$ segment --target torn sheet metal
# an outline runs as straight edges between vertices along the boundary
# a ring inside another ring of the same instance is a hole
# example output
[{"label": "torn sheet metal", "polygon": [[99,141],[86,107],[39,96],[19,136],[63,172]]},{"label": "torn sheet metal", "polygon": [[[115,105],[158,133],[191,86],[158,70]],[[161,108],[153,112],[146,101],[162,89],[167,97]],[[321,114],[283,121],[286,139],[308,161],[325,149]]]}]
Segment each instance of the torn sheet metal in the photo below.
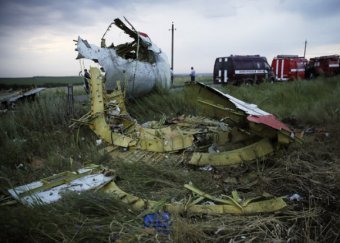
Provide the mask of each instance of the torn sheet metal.
[{"label": "torn sheet metal", "polygon": [[137,31],[133,26],[129,27],[117,17],[112,24],[123,30],[128,35],[134,40],[131,43],[127,43],[114,46],[114,43],[106,48],[105,39],[102,39],[102,46],[100,47],[89,43],[80,37],[78,37],[76,51],[78,51],[78,55],[77,59],[86,58],[98,63],[101,65],[105,72],[105,88],[107,91],[116,90],[116,81],[121,81],[122,85],[126,92],[127,96],[131,97],[135,97],[143,95],[149,92],[157,86],[165,88],[169,88],[171,84],[170,75],[170,67],[167,56],[151,40],[147,34]]},{"label": "torn sheet metal", "polygon": [[199,106],[200,104],[200,110],[204,115],[208,115],[218,119],[225,119],[230,121],[235,126],[243,128],[260,137],[265,137],[278,140],[277,138],[278,134],[287,138],[286,140],[281,139],[280,141],[286,141],[289,143],[296,141],[300,141],[294,134],[287,125],[280,121],[273,115],[260,109],[255,105],[244,102],[234,97],[224,93],[214,88],[199,82],[186,84],[186,88],[191,96],[197,97],[196,101]]},{"label": "torn sheet metal", "polygon": [[123,147],[127,150],[141,150],[147,152],[155,152],[159,153],[184,151],[192,158],[188,160],[190,164],[201,166],[206,165],[212,165],[227,166],[255,160],[271,154],[277,148],[276,144],[288,144],[296,140],[287,126],[278,120],[272,115],[259,109],[254,105],[250,105],[237,99],[210,88],[201,83],[189,84],[190,94],[194,93],[198,103],[203,106],[200,111],[204,114],[219,120],[202,117],[190,117],[180,116],[166,122],[171,125],[165,126],[156,122],[150,122],[142,126],[128,114],[124,101],[125,97],[118,81],[116,89],[108,95],[103,87],[102,76],[99,69],[90,67],[91,79],[90,81],[91,89],[91,112],[79,120],[79,124],[88,124],[93,131],[105,142],[114,146]]},{"label": "torn sheet metal", "polygon": [[101,167],[96,165],[93,165],[88,167],[82,168],[75,172],[65,172],[24,185],[13,188],[8,190],[12,197],[24,204],[27,205],[47,204],[55,202],[61,199],[63,194],[69,192],[81,192],[97,188],[109,182],[113,179],[113,176],[106,175]]},{"label": "torn sheet metal", "polygon": [[229,151],[224,152],[212,153],[193,153],[191,160],[187,163],[200,166],[206,165],[219,166],[228,166],[250,161],[254,161],[258,158],[262,158],[274,152],[274,148],[272,144],[269,140],[265,138],[253,144],[237,149]]},{"label": "torn sheet metal", "polygon": [[21,100],[30,99],[34,99],[35,95],[41,92],[47,88],[39,87],[41,88],[37,88],[31,89],[27,91],[20,90],[18,91],[13,91],[2,93],[0,95],[0,101],[2,106],[8,107],[14,104],[18,101]]},{"label": "torn sheet metal", "polygon": [[[193,85],[198,86],[198,91],[200,95],[204,89],[214,96],[218,96],[222,98],[223,101],[217,103],[229,107],[232,103],[234,107],[231,108],[234,110],[240,110],[246,114],[249,121],[263,124],[273,128],[277,130],[285,130],[291,133],[291,130],[285,124],[280,121],[273,115],[269,113],[258,108],[257,105],[244,102],[230,95],[226,94],[219,90],[199,82],[195,82],[197,83],[188,85],[189,87]],[[227,101],[229,104],[226,104]]]},{"label": "torn sheet metal", "polygon": [[[118,187],[114,180],[113,171],[98,165],[91,165],[73,172],[66,171],[47,178],[8,190],[11,196],[25,205],[30,206],[34,206],[42,204],[49,204],[57,201],[61,199],[64,193],[71,192],[81,192],[95,189],[112,195],[116,197],[124,203],[129,204],[132,208],[137,210],[148,209],[152,209],[161,204],[157,201],[143,199],[125,192]],[[166,211],[179,213],[188,212],[202,214],[229,214],[246,215],[267,212],[274,212],[283,209],[286,205],[282,198],[265,198],[261,197],[241,200],[236,191],[233,192],[231,198],[229,195],[222,198],[215,197],[196,188],[190,184],[185,184],[184,187],[192,192],[195,196],[199,198],[186,203],[165,203],[163,207]],[[207,199],[215,202],[210,205],[204,204]]]},{"label": "torn sheet metal", "polygon": [[[193,134],[182,132],[178,129],[169,127],[160,129],[154,129],[144,128],[128,115],[124,102],[124,97],[118,82],[116,90],[106,97],[104,90],[100,71],[96,68],[90,68],[91,78],[90,82],[91,88],[91,115],[86,115],[86,123],[90,125],[91,129],[102,139],[108,143],[113,145],[127,148],[127,147],[155,152],[168,152],[181,150],[192,146],[193,142]],[[116,114],[111,114],[108,105],[113,99],[115,100],[120,112]],[[84,122],[84,119],[79,119],[83,122]]]},{"label": "torn sheet metal", "polygon": [[251,115],[247,116],[247,120],[254,123],[263,124],[273,128],[280,131],[280,130],[284,130],[288,132],[291,132],[290,128],[285,124],[278,120],[277,120],[275,116],[271,114],[267,114],[269,115],[261,115],[263,116],[255,115]]},{"label": "torn sheet metal", "polygon": [[[164,203],[163,209],[169,212],[183,213],[188,212],[196,214],[226,214],[245,215],[249,215],[258,213],[273,212],[281,210],[287,206],[282,197],[265,198],[261,197],[253,198],[242,201],[239,198],[237,193],[233,192],[232,197],[228,197],[228,199],[222,199],[214,197],[195,188],[191,185],[186,184],[184,187],[195,193],[195,195],[199,197],[199,200],[195,200],[188,203]],[[151,209],[159,205],[159,202],[151,200],[143,199],[125,192],[119,188],[115,182],[113,181],[105,185],[101,190],[107,193],[109,193],[115,196],[123,202],[129,205],[136,210]],[[209,205],[205,204],[197,204],[202,203],[204,199],[215,200],[216,204]]]}]

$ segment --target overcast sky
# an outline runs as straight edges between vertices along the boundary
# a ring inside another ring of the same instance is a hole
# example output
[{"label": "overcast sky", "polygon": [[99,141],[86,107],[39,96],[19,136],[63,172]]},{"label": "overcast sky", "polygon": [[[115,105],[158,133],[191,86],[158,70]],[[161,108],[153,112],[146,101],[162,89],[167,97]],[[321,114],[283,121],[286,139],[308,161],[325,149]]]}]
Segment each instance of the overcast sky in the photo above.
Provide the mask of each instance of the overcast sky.
[{"label": "overcast sky", "polygon": [[[197,73],[212,72],[215,58],[234,54],[245,55],[259,54],[267,57],[269,63],[276,54],[290,54],[303,55],[304,41],[308,41],[306,54],[308,58],[321,55],[340,54],[340,0],[170,0],[35,0],[0,0],[0,77],[53,76],[77,75],[80,70],[79,60],[75,60],[76,54],[73,40],[80,36],[93,44],[100,45],[100,39],[108,26],[114,18],[125,16],[139,31],[147,33],[155,44],[167,54],[170,62],[171,52],[171,22],[175,23],[175,44],[174,67],[175,73],[188,73],[191,66],[195,66]],[[107,35],[107,39],[117,43],[125,37],[115,26]],[[85,61],[86,66],[93,65],[92,61]]]}]

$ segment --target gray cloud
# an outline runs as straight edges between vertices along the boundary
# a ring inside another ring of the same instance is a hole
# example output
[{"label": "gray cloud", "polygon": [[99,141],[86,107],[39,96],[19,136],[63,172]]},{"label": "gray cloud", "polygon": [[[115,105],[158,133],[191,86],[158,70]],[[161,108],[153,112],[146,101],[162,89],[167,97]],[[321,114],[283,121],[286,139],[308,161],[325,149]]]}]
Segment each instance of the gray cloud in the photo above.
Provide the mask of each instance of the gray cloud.
[{"label": "gray cloud", "polygon": [[[27,28],[46,27],[59,25],[63,27],[78,25],[86,25],[95,24],[101,12],[105,9],[123,9],[128,7],[128,1],[120,0],[109,1],[109,0],[94,1],[86,0],[76,0],[70,1],[60,0],[56,1],[52,0],[14,0],[10,1],[1,1],[0,6],[0,28],[8,27],[15,28]],[[90,12],[94,14],[85,14]]]},{"label": "gray cloud", "polygon": [[286,11],[295,13],[300,14],[306,18],[314,18],[331,17],[335,15],[339,15],[340,11],[340,1],[338,0],[298,0],[300,1],[294,0],[284,0],[280,2],[280,7],[281,7]]},{"label": "gray cloud", "polygon": [[[16,76],[23,72],[24,67],[15,72],[16,67],[28,62],[25,75],[41,75],[42,70],[55,70],[49,66],[58,67],[66,72],[77,73],[78,63],[74,60],[75,54],[72,40],[79,35],[97,45],[108,24],[116,17],[126,16],[136,28],[149,34],[152,40],[168,54],[170,53],[170,31],[171,21],[175,22],[176,31],[175,36],[175,65],[176,71],[184,72],[188,65],[194,65],[198,71],[210,71],[216,56],[235,54],[264,54],[270,61],[273,56],[281,53],[296,54],[303,47],[303,43],[306,37],[309,43],[307,53],[312,53],[312,48],[318,48],[319,53],[326,51],[335,53],[340,50],[332,50],[339,45],[340,34],[338,30],[340,4],[340,0],[234,0],[157,0],[12,0],[0,0],[0,48],[3,58],[0,62],[0,74],[5,76],[10,75]],[[110,32],[108,36],[114,40],[117,36]]]}]

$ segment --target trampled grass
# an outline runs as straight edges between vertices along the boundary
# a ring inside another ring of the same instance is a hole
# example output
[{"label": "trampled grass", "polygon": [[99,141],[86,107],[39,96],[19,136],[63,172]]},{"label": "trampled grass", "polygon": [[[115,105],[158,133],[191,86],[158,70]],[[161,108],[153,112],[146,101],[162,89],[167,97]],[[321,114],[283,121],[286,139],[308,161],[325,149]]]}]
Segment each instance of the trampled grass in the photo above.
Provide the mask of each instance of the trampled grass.
[{"label": "trampled grass", "polygon": [[[35,102],[19,104],[15,110],[1,116],[0,137],[0,187],[1,195],[6,195],[8,188],[28,183],[67,170],[74,170],[89,162],[105,165],[115,170],[119,179],[117,183],[124,190],[140,197],[168,202],[174,200],[189,200],[187,191],[183,188],[183,184],[191,182],[199,188],[214,195],[229,194],[233,189],[245,194],[253,193],[257,195],[264,192],[279,196],[298,194],[302,197],[301,201],[288,202],[288,208],[279,213],[248,216],[223,215],[219,216],[171,214],[172,225],[170,235],[162,235],[143,227],[143,216],[151,211],[145,210],[135,211],[110,195],[92,192],[68,195],[59,203],[38,207],[26,207],[19,204],[0,207],[0,239],[5,242],[111,242],[274,242],[335,242],[339,240],[340,215],[339,208],[339,192],[336,186],[340,183],[339,170],[339,126],[339,91],[340,77],[335,78],[272,84],[268,83],[252,86],[230,87],[219,87],[240,98],[257,105],[263,109],[277,115],[282,119],[294,120],[299,129],[311,128],[322,128],[322,132],[310,135],[306,134],[306,142],[302,145],[293,145],[266,159],[260,160],[253,164],[230,168],[215,168],[211,171],[203,171],[197,168],[189,167],[183,163],[169,158],[157,164],[137,162],[133,163],[126,163],[101,152],[101,147],[95,144],[96,137],[89,128],[83,127],[73,130],[69,129],[71,115],[67,113],[66,95],[63,89],[55,89],[42,93]],[[127,107],[132,116],[141,123],[150,120],[162,121],[180,114],[196,114],[196,109],[186,99],[181,88],[169,91],[159,90],[141,98],[128,101]],[[89,110],[89,102],[76,103],[74,109],[74,117],[80,117]],[[227,178],[234,178],[238,183],[225,182]]]}]

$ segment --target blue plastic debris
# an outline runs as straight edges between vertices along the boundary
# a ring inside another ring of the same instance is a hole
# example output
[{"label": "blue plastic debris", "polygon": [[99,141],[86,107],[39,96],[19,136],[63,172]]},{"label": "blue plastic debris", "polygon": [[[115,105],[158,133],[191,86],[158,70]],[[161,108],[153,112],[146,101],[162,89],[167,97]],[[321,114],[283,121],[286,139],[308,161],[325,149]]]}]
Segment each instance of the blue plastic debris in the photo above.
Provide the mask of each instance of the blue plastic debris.
[{"label": "blue plastic debris", "polygon": [[154,213],[148,214],[144,216],[144,226],[148,228],[154,228],[160,233],[166,234],[170,234],[170,229],[171,223],[170,216],[168,212],[163,212],[159,213]]}]

